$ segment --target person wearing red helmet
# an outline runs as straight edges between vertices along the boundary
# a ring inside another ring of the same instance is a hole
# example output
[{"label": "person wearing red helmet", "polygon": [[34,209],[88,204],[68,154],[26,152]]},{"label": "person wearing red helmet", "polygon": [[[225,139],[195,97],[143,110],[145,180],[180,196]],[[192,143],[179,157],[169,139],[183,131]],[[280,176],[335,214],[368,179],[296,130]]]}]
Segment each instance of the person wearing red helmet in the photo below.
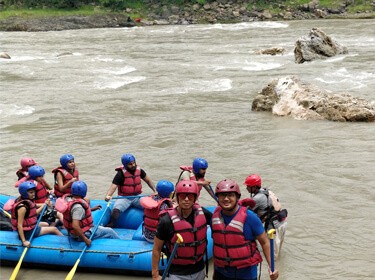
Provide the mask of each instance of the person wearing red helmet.
[{"label": "person wearing red helmet", "polygon": [[275,244],[275,248],[274,253],[276,259],[278,258],[285,235],[287,226],[287,217],[288,213],[286,209],[282,209],[281,204],[277,196],[270,190],[262,187],[262,181],[260,176],[256,174],[252,174],[245,178],[244,184],[247,188],[247,190],[250,194],[252,199],[255,201],[255,206],[251,208],[258,216],[264,224],[265,230],[276,229],[276,235],[274,240]]},{"label": "person wearing red helmet", "polygon": [[209,194],[209,195],[216,200],[216,198],[213,191],[210,186],[211,182],[211,180],[207,180],[205,177],[206,171],[208,167],[208,161],[203,158],[198,157],[193,160],[192,165],[193,166],[180,166],[181,172],[178,181],[185,180],[189,180],[194,181],[198,185],[199,191],[198,196],[199,196],[202,189],[204,187]]},{"label": "person wearing red helmet", "polygon": [[205,279],[205,273],[204,271],[205,263],[203,258],[206,252],[207,244],[207,225],[210,220],[212,215],[209,211],[205,210],[196,202],[199,192],[197,184],[193,181],[188,180],[184,180],[177,183],[176,188],[176,196],[178,205],[172,209],[168,209],[160,218],[157,228],[154,240],[154,245],[152,255],[152,279],[156,280],[160,280],[159,269],[159,264],[162,248],[166,245],[168,258],[170,256],[178,239],[177,233],[182,236],[183,241],[176,251],[177,252],[172,261],[169,271],[169,279],[190,279],[201,280]]},{"label": "person wearing red helmet", "polygon": [[36,165],[38,165],[37,164],[33,159],[29,157],[24,157],[26,158],[21,158],[20,162],[21,168],[16,171],[16,176],[17,174],[18,180],[19,180],[28,175],[28,171],[29,167]]},{"label": "person wearing red helmet", "polygon": [[[238,184],[233,179],[224,179],[217,184],[215,191],[218,201],[219,206],[215,209],[211,222],[214,245],[214,280],[229,280],[240,279],[257,280],[257,265],[262,262],[262,257],[257,247],[257,240],[262,247],[263,253],[270,268],[271,267],[270,244],[269,240],[264,230],[262,223],[255,213],[238,204],[241,194]],[[270,279],[274,280],[277,279],[279,274],[277,270],[273,271],[269,270]]]}]

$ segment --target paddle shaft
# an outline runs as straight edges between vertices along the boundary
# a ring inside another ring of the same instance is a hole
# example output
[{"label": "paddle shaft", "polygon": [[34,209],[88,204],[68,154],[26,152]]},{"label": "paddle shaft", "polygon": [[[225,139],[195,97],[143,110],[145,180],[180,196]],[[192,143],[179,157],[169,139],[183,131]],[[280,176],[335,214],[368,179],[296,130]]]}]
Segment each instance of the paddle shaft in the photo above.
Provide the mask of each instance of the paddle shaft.
[{"label": "paddle shaft", "polygon": [[209,187],[212,193],[213,194],[216,201],[217,203],[218,201],[218,199],[213,190],[211,185],[209,185]]},{"label": "paddle shaft", "polygon": [[274,272],[275,268],[274,259],[274,241],[275,231],[276,233],[275,229],[272,229],[268,231],[268,233],[270,240],[270,251],[271,267],[271,272]]},{"label": "paddle shaft", "polygon": [[[15,280],[16,278],[22,263],[24,256],[25,256],[28,249],[28,247],[26,247],[23,252],[17,265],[11,275],[9,279],[10,280]],[[43,208],[40,214],[35,227],[34,228],[29,240],[30,244],[35,234],[37,228],[45,211],[47,207],[47,204],[44,204]]]},{"label": "paddle shaft", "polygon": [[0,209],[2,212],[3,213],[9,218],[11,218],[11,214],[10,214],[2,208],[0,208]]},{"label": "paddle shaft", "polygon": [[[88,246],[86,244],[82,251],[74,266],[73,267],[66,277],[65,280],[71,280],[73,277],[77,268],[81,258],[85,252]],[[107,204],[106,208],[102,214],[98,222],[89,238],[89,240],[91,240],[96,232],[103,218],[109,207],[111,203],[110,200]]]},{"label": "paddle shaft", "polygon": [[131,199],[138,198],[147,196],[149,195],[136,195],[132,196],[121,196],[113,197],[110,199]]},{"label": "paddle shaft", "polygon": [[177,239],[176,244],[175,244],[171,254],[168,261],[167,265],[162,276],[162,280],[164,280],[166,277],[168,273],[170,266],[175,255],[177,251],[179,244],[183,242],[182,236],[179,234],[177,234]]}]

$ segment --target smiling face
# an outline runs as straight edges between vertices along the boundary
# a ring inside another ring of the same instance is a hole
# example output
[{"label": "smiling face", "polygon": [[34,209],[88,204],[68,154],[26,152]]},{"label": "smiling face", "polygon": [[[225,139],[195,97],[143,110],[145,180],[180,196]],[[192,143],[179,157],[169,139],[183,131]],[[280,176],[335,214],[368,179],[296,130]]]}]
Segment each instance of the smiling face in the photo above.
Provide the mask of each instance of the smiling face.
[{"label": "smiling face", "polygon": [[219,206],[223,209],[222,210],[228,214],[237,210],[238,206],[238,195],[234,192],[222,192],[224,193],[219,193],[217,194]]}]

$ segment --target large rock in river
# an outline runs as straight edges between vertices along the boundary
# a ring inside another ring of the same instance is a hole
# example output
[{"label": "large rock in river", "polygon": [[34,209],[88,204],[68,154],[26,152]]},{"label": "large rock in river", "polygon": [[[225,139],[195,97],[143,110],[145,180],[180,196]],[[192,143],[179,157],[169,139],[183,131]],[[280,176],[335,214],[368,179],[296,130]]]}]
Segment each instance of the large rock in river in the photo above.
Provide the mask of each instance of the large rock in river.
[{"label": "large rock in river", "polygon": [[340,54],[344,54],[348,53],[347,47],[343,46],[326,34],[321,30],[317,28],[313,28],[307,36],[303,36],[296,41],[294,50],[295,60],[296,63],[300,64],[306,61],[311,61],[316,59],[320,59],[334,56]]},{"label": "large rock in river", "polygon": [[317,88],[316,86],[301,82],[298,77],[292,76],[276,79],[270,82],[255,98],[252,103],[252,111],[272,111],[273,114],[281,116],[291,116],[296,119],[303,120],[322,120],[359,122],[375,122],[375,102],[369,102],[363,99],[356,98],[347,93],[333,93]]}]

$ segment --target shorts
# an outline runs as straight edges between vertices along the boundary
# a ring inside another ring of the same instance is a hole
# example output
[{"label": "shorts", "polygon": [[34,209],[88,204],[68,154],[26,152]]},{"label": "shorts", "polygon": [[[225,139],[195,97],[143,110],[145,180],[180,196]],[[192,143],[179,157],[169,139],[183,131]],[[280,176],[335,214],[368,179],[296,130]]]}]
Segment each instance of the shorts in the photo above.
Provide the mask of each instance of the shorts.
[{"label": "shorts", "polygon": [[198,272],[193,274],[185,275],[180,275],[170,274],[164,279],[171,280],[204,280],[205,278],[205,274],[204,270],[202,270]]},{"label": "shorts", "polygon": [[33,238],[37,237],[39,236],[41,231],[41,227],[39,226],[35,226],[37,227],[32,230],[26,231],[24,231],[25,239],[28,240],[29,240],[34,230],[35,230],[35,232]]},{"label": "shorts", "polygon": [[142,209],[144,208],[140,205],[140,197],[136,197],[136,198],[129,199],[125,198],[118,199],[116,200],[113,208],[116,209],[117,209],[121,212],[124,212],[131,206]]}]

